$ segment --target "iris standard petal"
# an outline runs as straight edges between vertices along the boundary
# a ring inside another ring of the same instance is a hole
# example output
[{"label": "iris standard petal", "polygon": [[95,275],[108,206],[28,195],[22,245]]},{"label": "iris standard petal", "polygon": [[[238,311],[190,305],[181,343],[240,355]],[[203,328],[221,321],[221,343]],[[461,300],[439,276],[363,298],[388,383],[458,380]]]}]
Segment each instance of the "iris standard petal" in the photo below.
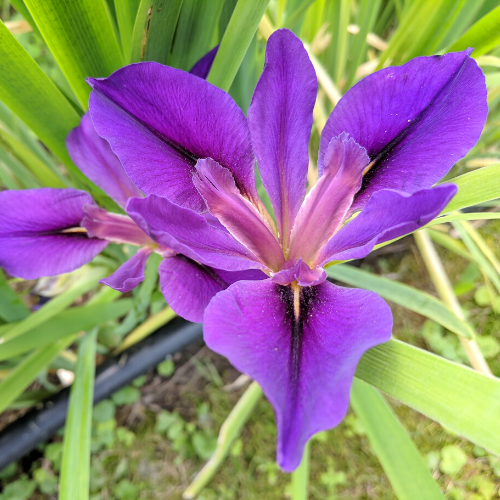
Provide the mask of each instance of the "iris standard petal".
[{"label": "iris standard petal", "polygon": [[280,466],[286,471],[293,471],[299,464],[305,444],[313,434],[333,427],[339,423],[347,411],[350,388],[357,363],[366,350],[390,339],[392,320],[390,309],[377,294],[363,290],[342,288],[327,282],[317,286],[302,288],[299,318],[295,318],[292,288],[278,285],[269,280],[253,282],[239,281],[214,297],[206,310],[204,318],[204,339],[211,349],[227,357],[234,366],[257,381],[274,407],[278,430],[277,458]]},{"label": "iris standard petal", "polygon": [[258,263],[256,257],[225,230],[210,224],[205,217],[190,210],[179,206],[164,198],[155,195],[151,195],[143,199],[134,198],[128,201],[127,212],[142,230],[158,243],[205,265],[231,271],[261,268],[262,264]]},{"label": "iris standard petal", "polygon": [[166,301],[178,315],[190,321],[202,323],[204,310],[215,295],[237,281],[244,280],[260,280],[268,278],[265,274],[258,270],[251,270],[231,272],[217,269],[202,265],[180,254],[163,260],[159,268],[160,286]]},{"label": "iris standard petal", "polygon": [[99,282],[104,284],[114,289],[123,293],[129,292],[144,280],[144,272],[147,259],[153,250],[150,248],[146,247],[138,250],[135,255],[122,264],[111,276],[101,279]]},{"label": "iris standard petal", "polygon": [[334,109],[327,122],[321,138],[318,166],[321,172],[325,152],[331,138],[344,131],[349,133],[357,143],[366,148],[372,162],[371,168],[365,176],[362,188],[358,194],[353,209],[358,209],[379,189],[389,188],[411,193],[423,188],[429,188],[446,174],[452,166],[472,148],[480,136],[488,111],[484,76],[468,51],[429,57],[418,57],[399,67],[388,67],[364,78],[345,94]]},{"label": "iris standard petal", "polygon": [[85,215],[83,207],[93,203],[91,196],[85,192],[72,189],[41,188],[28,190],[0,192],[0,264],[9,274],[26,279],[35,279],[45,276],[50,276],[72,271],[89,262],[107,246],[108,242],[100,239],[89,238],[84,229],[79,227]]},{"label": "iris standard petal", "polygon": [[272,281],[281,285],[288,285],[296,281],[298,285],[305,287],[306,286],[313,286],[323,283],[327,278],[327,274],[325,270],[317,267],[312,269],[301,259],[286,262],[281,271],[272,275]]},{"label": "iris standard petal", "polygon": [[130,65],[120,69],[105,79],[88,79],[93,88],[89,102],[90,113],[97,133],[108,141],[131,179],[145,194],[155,194],[165,197],[178,204],[199,212],[206,210],[204,203],[192,183],[195,162],[200,158],[210,157],[231,171],[242,194],[250,199],[258,200],[255,186],[254,159],[247,122],[243,113],[229,95],[218,88],[191,74],[153,62],[144,62]]},{"label": "iris standard petal", "polygon": [[265,220],[257,208],[241,195],[230,172],[211,159],[204,159],[197,162],[196,166],[197,172],[193,177],[194,184],[206,202],[210,214],[217,218],[228,230],[231,234],[247,248],[267,267],[277,271],[284,262],[283,252],[270,226]]},{"label": "iris standard petal", "polygon": [[267,43],[265,67],[254,92],[248,114],[253,147],[257,158],[260,175],[273,207],[283,247],[288,248],[289,233],[306,192],[306,185],[308,165],[308,147],[313,118],[312,114],[317,92],[317,79],[313,66],[301,41],[290,31],[284,29],[273,32]]},{"label": "iris standard petal", "polygon": [[409,194],[392,190],[381,190],[373,194],[361,213],[340,230],[327,244],[317,258],[316,265],[322,265],[331,260],[345,260],[363,258],[372,250],[375,245],[404,235],[414,231],[423,226],[439,215],[456,193],[458,188],[454,185],[449,184],[422,190]]},{"label": "iris standard petal", "polygon": [[364,148],[360,147],[348,134],[343,133],[338,137],[332,138],[325,154],[325,166],[321,176],[316,184],[308,194],[299,212],[291,234],[291,242],[289,256],[292,259],[302,258],[306,263],[311,264],[319,251],[334,234],[342,223],[352,203],[355,194],[361,186],[363,171],[369,163],[369,159]]},{"label": "iris standard petal", "polygon": [[132,182],[125,172],[119,160],[110,147],[107,141],[101,138],[95,131],[89,113],[83,116],[79,126],[71,131],[66,140],[67,148],[72,160],[77,166],[88,178],[102,189],[123,208],[126,204],[127,199],[131,197],[142,197],[142,193]]},{"label": "iris standard petal", "polygon": [[219,46],[220,45],[216,45],[216,46],[196,62],[189,72],[191,74],[203,79],[207,78],[212,66],[218,50]]}]

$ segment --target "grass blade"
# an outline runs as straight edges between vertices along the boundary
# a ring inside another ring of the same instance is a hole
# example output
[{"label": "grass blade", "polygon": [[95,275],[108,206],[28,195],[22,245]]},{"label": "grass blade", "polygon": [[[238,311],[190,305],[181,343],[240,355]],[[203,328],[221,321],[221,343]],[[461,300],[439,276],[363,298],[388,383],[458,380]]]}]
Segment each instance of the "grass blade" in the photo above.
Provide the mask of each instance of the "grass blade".
[{"label": "grass blade", "polygon": [[425,464],[416,447],[386,401],[376,390],[360,380],[355,378],[351,393],[351,403],[354,410],[360,419],[369,439],[372,449],[379,460],[399,500],[444,500],[444,497]]},{"label": "grass blade", "polygon": [[219,49],[208,77],[208,81],[226,91],[228,91],[234,79],[243,59],[253,37],[266,10],[269,0],[239,0],[234,10],[221,42]]},{"label": "grass blade", "polygon": [[87,500],[89,496],[90,462],[90,451],[94,380],[95,370],[95,353],[97,333],[97,327],[86,334],[80,343],[74,383],[71,389],[67,419],[64,438],[59,495],[59,500]]},{"label": "grass blade", "polygon": [[109,304],[100,304],[71,308],[62,312],[39,326],[0,344],[0,360],[8,359],[33,349],[46,345],[69,335],[93,328],[98,325],[125,315],[131,308],[133,303],[131,299],[125,299]]},{"label": "grass blade", "polygon": [[2,271],[0,269],[0,318],[7,322],[19,321],[27,317],[30,313],[29,309],[15,291],[8,284]]},{"label": "grass blade", "polygon": [[474,338],[474,332],[468,324],[460,319],[446,306],[440,301],[426,293],[404,284],[378,276],[372,273],[347,265],[335,265],[327,269],[328,275],[333,278],[353,286],[357,286],[377,293],[384,298],[403,306],[428,318],[438,323],[459,336],[469,339]]},{"label": "grass blade", "polygon": [[134,24],[137,14],[140,2],[140,0],[114,0],[114,4],[115,8],[120,36],[122,50],[125,64],[130,63],[132,39]]},{"label": "grass blade", "polygon": [[356,373],[357,377],[416,410],[476,444],[496,454],[500,453],[500,379],[488,377],[472,369],[455,363],[397,340],[391,340],[369,350],[360,361]]},{"label": "grass blade", "polygon": [[78,126],[80,118],[77,112],[58,88],[45,74],[17,41],[4,24],[0,22],[0,98],[40,139],[55,154],[73,171],[77,170],[72,163],[67,152],[65,144],[66,137],[72,128]]},{"label": "grass blade", "polygon": [[72,343],[77,338],[76,334],[59,340],[51,345],[40,348],[28,356],[15,367],[4,379],[0,385],[0,413],[4,411],[31,383],[37,376],[42,371],[56,358],[58,354]]},{"label": "grass blade", "polygon": [[131,47],[130,62],[149,61],[155,61],[167,65],[177,23],[183,0],[170,0],[168,3],[163,0],[141,0],[134,25]]},{"label": "grass blade", "polygon": [[37,25],[45,41],[71,86],[83,109],[87,109],[90,88],[85,81],[85,77],[106,77],[124,64],[124,62],[107,5],[105,0],[46,0],[42,2],[38,0],[25,0],[25,3]]}]

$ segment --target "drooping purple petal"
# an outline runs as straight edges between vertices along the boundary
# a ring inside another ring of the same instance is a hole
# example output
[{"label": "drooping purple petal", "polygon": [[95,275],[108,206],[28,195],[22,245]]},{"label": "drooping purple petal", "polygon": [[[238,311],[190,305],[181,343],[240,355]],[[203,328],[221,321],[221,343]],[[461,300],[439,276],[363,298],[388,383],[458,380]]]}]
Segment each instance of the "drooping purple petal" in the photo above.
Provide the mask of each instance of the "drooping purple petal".
[{"label": "drooping purple petal", "polygon": [[331,138],[345,131],[349,133],[357,143],[366,148],[373,164],[370,170],[364,177],[363,187],[357,196],[353,209],[360,209],[373,193],[381,189],[389,188],[411,193],[423,188],[428,188],[443,177],[456,162],[465,155],[478,140],[487,116],[486,86],[484,76],[474,60],[469,57],[470,49],[463,52],[446,54],[442,56],[418,57],[399,67],[388,67],[364,78],[345,94],[334,109],[327,122],[321,138],[318,166],[321,172],[325,152]]},{"label": "drooping purple petal", "polygon": [[108,143],[95,132],[89,113],[83,116],[79,126],[71,131],[66,140],[67,149],[73,161],[82,172],[93,182],[103,190],[123,208],[126,204],[129,197],[143,197],[142,193],[132,182],[125,172],[119,160],[110,147]]},{"label": "drooping purple petal", "polygon": [[210,348],[227,357],[234,366],[257,381],[274,407],[278,430],[277,456],[279,465],[286,471],[293,471],[299,464],[305,444],[313,434],[333,427],[339,423],[347,411],[350,388],[357,363],[366,350],[390,339],[392,320],[390,309],[377,294],[363,290],[342,288],[328,282],[302,289],[300,300],[300,314],[296,320],[294,310],[294,295],[291,289],[266,280],[254,282],[239,281],[214,297],[206,310],[204,318],[204,338]]},{"label": "drooping purple petal", "polygon": [[363,258],[372,250],[375,245],[396,238],[414,231],[423,226],[439,215],[443,209],[457,192],[457,186],[450,184],[438,186],[434,188],[417,191],[411,195],[393,190],[381,190],[373,194],[361,213],[340,230],[327,244],[316,259],[316,265],[322,265],[331,260],[345,260]]},{"label": "drooping purple petal", "polygon": [[207,78],[212,66],[218,50],[219,46],[220,45],[216,45],[216,46],[195,63],[195,65],[190,69],[189,73],[203,79]]},{"label": "drooping purple petal", "polygon": [[143,199],[134,198],[128,201],[127,212],[143,231],[147,233],[157,243],[184,255],[202,264],[231,271],[262,268],[262,264],[258,263],[254,255],[236,240],[226,230],[210,224],[205,217],[190,210],[179,206],[164,198],[154,195],[150,195]]},{"label": "drooping purple petal", "polygon": [[114,289],[123,293],[129,292],[144,280],[144,272],[147,259],[152,252],[152,248],[145,247],[138,250],[135,255],[124,263],[109,277],[101,279],[99,282],[104,284]]},{"label": "drooping purple petal", "polygon": [[197,161],[196,167],[197,172],[193,177],[194,184],[206,202],[210,214],[217,218],[231,233],[234,237],[244,245],[264,264],[271,269],[277,270],[284,262],[283,252],[270,226],[265,220],[255,206],[241,195],[230,172],[211,159]]},{"label": "drooping purple petal", "polygon": [[108,78],[88,80],[93,89],[89,101],[90,113],[97,133],[108,141],[131,179],[145,194],[156,194],[167,198],[175,203],[199,212],[206,210],[204,202],[192,184],[192,176],[196,161],[200,158],[210,157],[231,171],[242,194],[252,200],[258,200],[255,186],[254,159],[247,122],[243,113],[229,95],[218,88],[191,74],[152,62],[145,62],[127,66],[118,70]]},{"label": "drooping purple petal", "polygon": [[332,138],[325,154],[325,165],[322,174],[317,183],[308,194],[297,216],[291,235],[290,258],[301,258],[307,263],[311,263],[320,249],[335,233],[343,221],[352,203],[355,194],[361,186],[363,171],[369,163],[369,159],[364,148],[360,147],[348,134],[343,133],[338,137]]},{"label": "drooping purple petal", "polygon": [[282,270],[277,273],[272,275],[272,282],[282,285],[288,285],[296,281],[299,286],[313,286],[318,285],[325,281],[327,277],[327,274],[325,270],[321,268],[317,268],[311,269],[301,258],[297,261],[293,260],[285,263]]},{"label": "drooping purple petal", "polygon": [[83,207],[94,203],[89,193],[72,189],[41,188],[28,190],[0,192],[0,264],[9,274],[26,279],[35,279],[45,276],[50,276],[72,271],[89,262],[107,246],[108,242],[100,239],[89,238],[84,229],[79,227],[85,215]]},{"label": "drooping purple petal", "polygon": [[197,322],[203,322],[203,313],[213,296],[237,281],[244,280],[261,280],[268,277],[260,270],[251,270],[231,272],[217,269],[202,265],[180,254],[163,260],[159,267],[160,285],[166,301],[178,315],[190,321]]},{"label": "drooping purple petal", "polygon": [[271,35],[267,43],[265,67],[253,95],[248,115],[253,147],[257,158],[260,175],[274,209],[278,227],[284,247],[288,247],[288,240],[295,216],[306,193],[306,184],[308,165],[308,147],[313,118],[312,114],[317,92],[317,80],[314,68],[302,43],[290,30],[278,30]]},{"label": "drooping purple petal", "polygon": [[90,237],[95,237],[118,243],[126,243],[139,246],[154,246],[155,242],[129,217],[119,214],[107,212],[107,211],[94,205],[88,205],[84,207],[85,212],[85,216],[80,224],[86,228]]}]

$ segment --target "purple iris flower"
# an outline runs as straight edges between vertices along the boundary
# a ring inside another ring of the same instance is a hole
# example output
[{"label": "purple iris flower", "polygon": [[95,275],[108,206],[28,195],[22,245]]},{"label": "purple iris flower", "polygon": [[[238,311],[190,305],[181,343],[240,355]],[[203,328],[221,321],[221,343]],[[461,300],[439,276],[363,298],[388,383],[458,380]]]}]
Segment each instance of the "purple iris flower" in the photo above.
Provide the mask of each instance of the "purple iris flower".
[{"label": "purple iris flower", "polygon": [[[257,381],[274,407],[278,429],[277,462],[289,472],[298,466],[304,445],[314,433],[337,425],[347,411],[350,388],[358,360],[368,348],[390,339],[392,323],[390,308],[373,292],[339,287],[327,281],[324,267],[328,262],[365,257],[375,245],[414,231],[438,215],[457,191],[454,185],[433,186],[478,141],[487,113],[485,78],[468,51],[415,59],[402,66],[383,69],[359,82],[338,102],[322,133],[318,163],[320,179],[306,196],[308,149],[317,85],[315,71],[300,40],[287,30],[279,30],[268,39],[265,67],[252,99],[247,119],[228,94],[198,78],[152,62],[125,67],[105,79],[91,79],[90,111],[98,134],[108,141],[134,183],[147,195],[129,200],[126,211],[155,242],[166,247],[183,244],[183,254],[200,263],[226,270],[261,269],[268,278],[255,281],[240,280],[214,296],[204,314],[204,334],[207,345]],[[274,211],[274,220],[257,195],[254,173],[255,158]]]},{"label": "purple iris flower", "polygon": [[[206,344],[229,359],[235,367],[258,381],[274,408],[278,427],[278,463],[289,472],[298,466],[304,445],[313,434],[338,424],[347,410],[350,387],[358,361],[366,350],[390,338],[392,323],[390,308],[374,292],[340,287],[326,281],[325,265],[333,261],[365,257],[375,245],[414,231],[438,215],[457,191],[454,185],[433,186],[477,142],[487,116],[485,78],[468,52],[417,58],[400,67],[386,68],[364,79],[347,92],[334,109],[322,133],[318,163],[320,179],[306,196],[308,149],[317,84],[314,69],[300,40],[287,30],[279,30],[268,39],[265,66],[246,118],[228,94],[193,75],[152,62],[129,65],[102,79],[91,79],[90,113],[97,134],[107,140],[134,185],[147,196],[129,198],[125,210],[144,234],[160,247],[177,253],[160,264],[160,280],[178,290],[173,308],[187,319],[190,308],[208,304],[203,316]],[[257,193],[255,182],[255,159],[275,214],[269,214]],[[232,283],[223,273],[239,278]],[[251,281],[239,273],[253,273]]]}]

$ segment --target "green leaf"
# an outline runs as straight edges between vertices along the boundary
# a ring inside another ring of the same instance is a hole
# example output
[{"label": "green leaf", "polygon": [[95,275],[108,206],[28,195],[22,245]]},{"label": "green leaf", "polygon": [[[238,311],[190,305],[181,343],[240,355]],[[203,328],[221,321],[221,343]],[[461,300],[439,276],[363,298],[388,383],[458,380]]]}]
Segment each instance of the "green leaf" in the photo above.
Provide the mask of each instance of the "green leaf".
[{"label": "green leaf", "polygon": [[70,159],[65,146],[66,137],[72,128],[78,126],[80,118],[78,114],[66,98],[17,41],[4,24],[0,22],[0,98],[45,144],[55,154],[70,168],[76,170]]},{"label": "green leaf", "polygon": [[491,378],[462,365],[457,364],[425,351],[393,339],[369,350],[360,361],[356,373],[357,377],[416,410],[476,444],[495,454],[500,454],[500,379]]},{"label": "green leaf", "polygon": [[95,352],[97,333],[97,327],[86,334],[80,344],[78,352],[78,360],[75,373],[75,379],[71,391],[64,438],[59,495],[59,500],[87,500],[89,496],[90,462],[90,449],[92,418],[93,396],[95,368]]},{"label": "green leaf", "polygon": [[426,293],[407,285],[385,278],[380,277],[372,273],[347,265],[342,265],[338,264],[328,268],[327,271],[329,276],[348,284],[376,292],[382,297],[405,307],[424,316],[433,320],[456,334],[468,339],[474,338],[474,332],[468,324],[461,320],[439,300]]},{"label": "green leaf", "polygon": [[59,353],[70,345],[78,337],[74,335],[59,340],[52,344],[38,349],[28,356],[21,362],[7,376],[0,385],[0,413],[4,411],[31,383],[37,376],[44,369],[56,358]]},{"label": "green leaf", "polygon": [[234,10],[221,42],[219,49],[208,77],[208,81],[227,92],[229,90],[252,39],[264,14],[270,0],[239,0]]},{"label": "green leaf", "polygon": [[6,280],[2,271],[0,269],[0,318],[7,322],[19,321],[29,316],[30,312],[29,308],[25,305],[23,301],[9,285]]},{"label": "green leaf", "polygon": [[180,14],[169,64],[187,71],[204,55],[216,44],[217,37],[214,38],[214,34],[218,35],[217,29],[219,20],[225,0],[212,0],[209,2],[201,2],[197,0],[184,0]]},{"label": "green leaf", "polygon": [[125,64],[130,63],[133,30],[135,19],[136,19],[139,6],[141,0],[114,0],[114,2],[119,30],[122,49]]},{"label": "green leaf", "polygon": [[54,341],[84,330],[89,330],[98,325],[125,315],[130,309],[132,305],[132,299],[125,299],[109,304],[101,304],[86,306],[74,307],[62,312],[42,324],[0,344],[0,360],[8,359],[35,348],[45,345]]},{"label": "green leaf", "polygon": [[473,56],[476,57],[486,53],[500,45],[500,5],[478,21],[472,26],[450,47],[445,50],[448,52],[461,51],[470,47],[474,48]]},{"label": "green leaf", "polygon": [[90,88],[85,81],[85,77],[106,77],[124,64],[108,8],[105,0],[43,0],[25,0],[26,5],[37,25],[46,43],[76,95],[83,109],[87,109]]},{"label": "green leaf", "polygon": [[480,203],[500,198],[500,163],[487,166],[446,181],[445,184],[455,184],[458,188],[458,192],[443,211],[442,213],[447,213],[456,210],[476,205]]},{"label": "green leaf", "polygon": [[471,213],[459,213],[451,215],[438,217],[426,225],[426,227],[438,224],[446,223],[454,221],[469,220],[487,220],[500,219],[500,214],[492,212],[475,212]]},{"label": "green leaf", "polygon": [[0,126],[0,143],[6,151],[8,151],[32,172],[44,187],[49,187],[62,188],[67,187],[65,183],[36,155],[32,151],[5,129]]},{"label": "green leaf", "polygon": [[134,25],[131,47],[131,62],[148,61],[155,61],[167,65],[177,23],[183,0],[170,0],[166,2],[163,0],[141,0]]},{"label": "green leaf", "polygon": [[80,296],[97,286],[97,282],[106,275],[107,271],[105,268],[90,268],[86,266],[77,272],[81,277],[77,282],[72,285],[64,292],[50,301],[38,310],[22,321],[12,326],[0,339],[4,342],[32,329],[40,325],[65,309],[75,301]]},{"label": "green leaf", "polygon": [[444,497],[407,432],[394,414],[392,409],[381,395],[376,390],[360,380],[355,378],[351,393],[351,404],[355,412],[360,419],[370,443],[372,449],[379,460],[399,500],[417,500],[421,499],[432,500],[443,500]]}]

